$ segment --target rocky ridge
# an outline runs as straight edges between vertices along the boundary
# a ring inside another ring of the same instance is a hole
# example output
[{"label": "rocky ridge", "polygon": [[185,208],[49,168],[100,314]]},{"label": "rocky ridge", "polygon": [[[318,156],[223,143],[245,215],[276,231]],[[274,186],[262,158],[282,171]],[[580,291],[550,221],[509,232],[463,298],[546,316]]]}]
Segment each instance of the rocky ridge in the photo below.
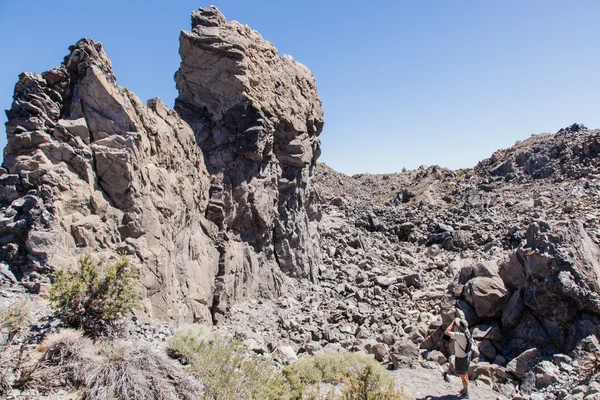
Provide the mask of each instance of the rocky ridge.
[{"label": "rocky ridge", "polygon": [[312,277],[321,257],[309,222],[317,217],[311,205],[311,190],[308,179],[319,153],[319,134],[323,125],[323,113],[311,72],[288,56],[278,56],[277,49],[249,28],[236,22],[228,22],[216,8],[210,7],[192,13],[192,30],[181,33],[182,66],[175,76],[180,93],[174,112],[156,98],[144,105],[132,92],[117,85],[110,61],[101,44],[84,38],[73,46],[61,66],[41,74],[23,73],[19,78],[6,125],[8,138],[0,180],[0,258],[6,278],[2,284],[23,284],[33,293],[47,293],[52,272],[57,268],[74,267],[79,256],[90,253],[102,261],[127,253],[143,270],[141,294],[149,316],[173,321],[218,323],[235,302],[252,297],[282,294],[286,275]]}]

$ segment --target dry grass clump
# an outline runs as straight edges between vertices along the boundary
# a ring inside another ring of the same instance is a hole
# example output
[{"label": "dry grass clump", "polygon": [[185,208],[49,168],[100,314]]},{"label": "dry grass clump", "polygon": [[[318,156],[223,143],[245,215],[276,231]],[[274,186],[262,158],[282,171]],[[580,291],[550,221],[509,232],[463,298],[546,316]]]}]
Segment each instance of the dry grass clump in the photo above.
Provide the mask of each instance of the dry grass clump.
[{"label": "dry grass clump", "polygon": [[174,336],[169,339],[169,346],[174,356],[179,357],[189,364],[190,368],[201,380],[205,385],[205,399],[224,400],[252,399],[277,400],[286,398],[287,387],[284,378],[268,362],[252,357],[247,357],[243,348],[239,342],[212,334],[208,329],[200,325],[192,325],[176,332]]},{"label": "dry grass clump", "polygon": [[32,315],[32,304],[30,300],[26,298],[22,298],[1,309],[0,310],[0,329],[3,331],[8,332],[10,336],[23,329],[30,326],[33,320]]},{"label": "dry grass clump", "polygon": [[78,380],[85,383],[85,387],[82,398],[88,399],[198,399],[203,389],[200,384],[182,371],[180,366],[147,344],[140,342],[119,340],[111,342],[104,342],[100,345],[96,355],[97,361],[89,363],[79,370]]},{"label": "dry grass clump", "polygon": [[30,300],[26,298],[22,298],[0,309],[0,396],[4,396],[13,386],[19,385],[22,380],[26,380],[29,374],[32,362],[26,356],[26,348],[25,338],[26,332],[32,322],[32,304]]},{"label": "dry grass clump", "polygon": [[132,340],[99,341],[95,343],[83,336],[80,331],[64,330],[56,334],[50,335],[40,347],[44,354],[27,385],[35,388],[49,390],[53,388],[68,386],[80,391],[82,399],[98,399],[102,400],[125,399],[139,400],[156,399],[197,399],[202,397],[202,385],[184,372],[179,364],[146,343]]}]

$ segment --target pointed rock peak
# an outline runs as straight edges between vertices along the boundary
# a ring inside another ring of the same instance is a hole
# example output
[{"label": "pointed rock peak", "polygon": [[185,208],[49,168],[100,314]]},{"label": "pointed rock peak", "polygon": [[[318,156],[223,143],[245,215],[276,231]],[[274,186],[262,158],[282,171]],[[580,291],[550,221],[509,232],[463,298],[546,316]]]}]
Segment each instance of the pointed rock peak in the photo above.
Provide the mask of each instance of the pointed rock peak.
[{"label": "pointed rock peak", "polygon": [[70,72],[76,73],[80,73],[90,66],[95,65],[108,77],[115,83],[116,79],[113,73],[111,60],[105,52],[102,43],[94,41],[88,38],[82,38],[74,45],[69,47],[70,54],[66,56],[63,62],[63,66],[67,68]]},{"label": "pointed rock peak", "polygon": [[198,26],[213,27],[221,25],[226,23],[226,20],[223,14],[219,11],[217,7],[211,5],[210,7],[201,8],[197,10],[192,12],[192,31]]}]

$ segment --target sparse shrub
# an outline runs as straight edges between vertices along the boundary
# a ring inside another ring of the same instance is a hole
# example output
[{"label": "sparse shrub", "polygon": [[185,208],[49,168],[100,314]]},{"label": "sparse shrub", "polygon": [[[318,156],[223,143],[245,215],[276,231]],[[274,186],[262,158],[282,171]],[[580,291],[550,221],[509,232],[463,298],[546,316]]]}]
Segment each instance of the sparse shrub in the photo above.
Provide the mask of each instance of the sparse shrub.
[{"label": "sparse shrub", "polygon": [[170,338],[168,344],[174,356],[181,357],[189,364],[191,369],[205,385],[205,398],[217,400],[260,399],[271,400],[286,398],[287,385],[284,379],[268,362],[252,357],[246,357],[242,346],[238,341],[225,338],[212,334],[209,330],[200,325],[192,325],[176,332],[174,336]]},{"label": "sparse shrub", "polygon": [[[266,361],[246,356],[240,343],[211,333],[209,329],[199,325],[192,325],[177,332],[169,340],[169,346],[174,356],[181,358],[202,381],[206,386],[204,399],[220,400],[241,399],[334,400],[409,400],[396,387],[392,376],[378,363],[372,357],[365,354],[345,352],[329,353],[320,353],[314,356],[304,357],[280,370],[276,369]],[[334,386],[324,397],[321,393],[321,387],[324,383]]]},{"label": "sparse shrub", "polygon": [[409,397],[397,389],[390,375],[377,369],[381,365],[367,364],[360,370],[352,372],[350,376],[345,381],[341,391],[340,400],[409,400]]},{"label": "sparse shrub", "polygon": [[0,332],[5,333],[0,336],[0,397],[4,396],[11,387],[19,385],[21,381],[26,380],[31,368],[31,362],[26,355],[26,343],[25,339],[26,331],[32,323],[32,303],[26,298],[17,300],[0,310]]},{"label": "sparse shrub", "polygon": [[[285,367],[282,372],[290,384],[292,394],[301,394],[300,396],[291,398],[300,400],[304,394],[318,393],[320,385],[324,383],[333,384],[344,383],[339,395],[331,390],[327,396],[327,400],[355,399],[362,400],[380,399],[385,400],[403,400],[408,398],[402,396],[395,387],[392,377],[383,367],[370,356],[362,353],[337,352],[335,353],[320,353],[314,356],[302,358],[296,362]],[[366,391],[383,397],[352,397],[358,396]]]},{"label": "sparse shrub", "polygon": [[32,304],[30,300],[26,298],[22,298],[12,303],[0,311],[0,326],[1,330],[8,332],[10,337],[14,336],[19,331],[31,325],[32,321]]},{"label": "sparse shrub", "polygon": [[577,360],[576,365],[582,373],[580,374],[585,378],[588,383],[592,381],[597,378],[600,373],[600,353],[596,351],[592,351],[594,352],[586,353],[584,356]]},{"label": "sparse shrub", "polygon": [[103,342],[99,345],[94,362],[89,362],[79,369],[77,378],[85,384],[82,399],[124,399],[197,399],[201,396],[202,388],[198,382],[181,372],[181,367],[146,343],[120,340]]},{"label": "sparse shrub", "polygon": [[405,172],[407,172],[407,171],[406,167],[403,167],[402,170],[403,174]]},{"label": "sparse shrub", "polygon": [[180,365],[145,342],[130,340],[100,340],[95,343],[83,336],[81,331],[67,329],[49,336],[42,344],[39,349],[44,352],[40,362],[31,376],[28,386],[34,387],[47,391],[55,388],[67,386],[79,391],[82,399],[117,400],[134,399],[197,399],[202,397],[202,385],[191,376],[184,373]]},{"label": "sparse shrub", "polygon": [[60,317],[67,323],[74,327],[82,327],[86,332],[95,334],[104,333],[115,328],[117,322],[121,316],[132,311],[137,304],[138,300],[134,289],[139,277],[139,270],[130,263],[125,256],[118,261],[103,267],[98,266],[88,254],[79,260],[79,271],[61,270],[57,272],[55,282],[50,291],[50,301]]}]

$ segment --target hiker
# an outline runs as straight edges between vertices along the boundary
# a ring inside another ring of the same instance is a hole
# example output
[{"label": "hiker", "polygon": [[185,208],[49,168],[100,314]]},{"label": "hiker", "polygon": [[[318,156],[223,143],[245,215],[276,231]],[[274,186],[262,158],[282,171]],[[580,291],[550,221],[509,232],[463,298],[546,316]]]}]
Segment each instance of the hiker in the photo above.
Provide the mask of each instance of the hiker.
[{"label": "hiker", "polygon": [[467,372],[470,364],[471,340],[467,322],[464,319],[456,318],[448,327],[445,331],[444,334],[448,336],[454,345],[455,363],[455,371],[456,375],[460,376],[463,385],[463,389],[459,392],[459,398],[469,398],[468,389],[468,384],[469,380]]}]

